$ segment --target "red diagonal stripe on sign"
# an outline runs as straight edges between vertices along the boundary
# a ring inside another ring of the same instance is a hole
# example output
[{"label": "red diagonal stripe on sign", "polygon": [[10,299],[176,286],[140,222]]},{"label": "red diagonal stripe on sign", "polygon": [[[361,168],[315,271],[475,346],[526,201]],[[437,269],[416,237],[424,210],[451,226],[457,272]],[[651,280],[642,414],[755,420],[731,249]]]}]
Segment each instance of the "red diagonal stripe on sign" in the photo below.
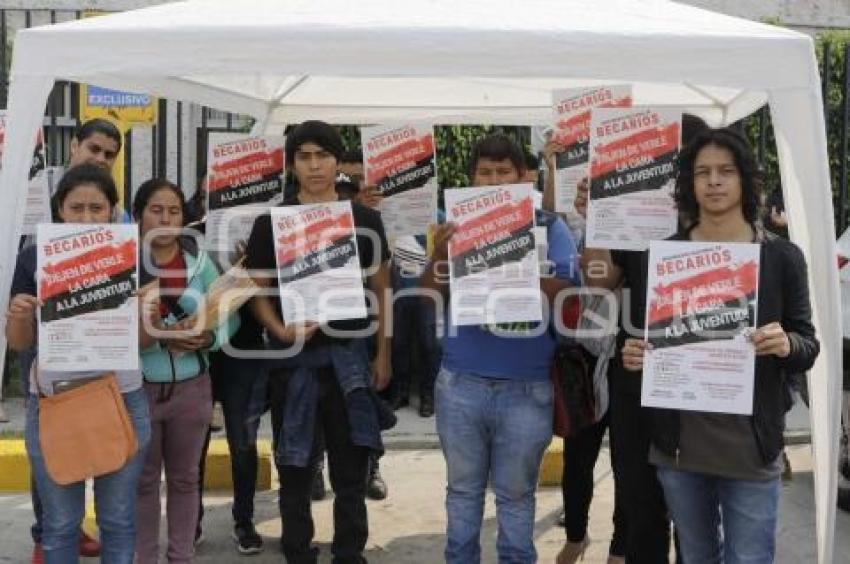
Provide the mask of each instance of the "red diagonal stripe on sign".
[{"label": "red diagonal stripe on sign", "polygon": [[485,245],[492,241],[508,237],[512,233],[533,222],[533,205],[530,199],[525,199],[516,204],[507,203],[499,206],[473,219],[460,223],[452,239],[452,256],[458,256],[476,247]]},{"label": "red diagonal stripe on sign", "polygon": [[654,159],[676,150],[679,142],[679,123],[675,122],[662,128],[641,131],[637,133],[591,149],[591,177],[595,178],[621,168],[629,167],[634,160],[639,157],[649,157]]},{"label": "red diagonal stripe on sign", "polygon": [[[43,273],[40,283],[40,295],[42,300],[48,299],[56,295],[68,292],[72,286],[82,285],[103,275],[111,276],[136,267],[137,253],[136,241],[131,240],[118,245],[101,246],[71,258],[53,263],[46,264],[43,268]],[[68,274],[61,280],[50,280],[64,273]],[[99,261],[104,261],[100,268],[96,268]],[[69,272],[75,269],[79,272],[75,274]]]},{"label": "red diagonal stripe on sign", "polygon": [[[648,315],[648,321],[651,325],[677,316],[682,312],[687,312],[689,308],[697,308],[718,301],[726,302],[755,293],[758,283],[758,264],[754,261],[749,261],[736,268],[724,267],[715,269],[665,285],[659,285],[653,288],[653,296],[651,300]],[[721,285],[725,282],[732,282],[719,289],[707,289],[714,285]]]},{"label": "red diagonal stripe on sign", "polygon": [[434,155],[433,135],[430,133],[423,135],[406,141],[367,158],[367,185],[378,185],[383,179],[413,166],[418,162]]},{"label": "red diagonal stripe on sign", "polygon": [[289,231],[280,237],[276,243],[276,253],[278,265],[283,265],[293,262],[297,257],[307,255],[330,245],[334,242],[351,236],[353,232],[353,221],[352,214],[346,213],[338,216],[321,220],[301,228]]},{"label": "red diagonal stripe on sign", "polygon": [[284,153],[282,149],[273,149],[273,150],[250,153],[236,159],[218,163],[212,165],[210,175],[208,179],[208,191],[213,192],[229,187],[241,185],[253,178],[282,173],[284,165]]}]

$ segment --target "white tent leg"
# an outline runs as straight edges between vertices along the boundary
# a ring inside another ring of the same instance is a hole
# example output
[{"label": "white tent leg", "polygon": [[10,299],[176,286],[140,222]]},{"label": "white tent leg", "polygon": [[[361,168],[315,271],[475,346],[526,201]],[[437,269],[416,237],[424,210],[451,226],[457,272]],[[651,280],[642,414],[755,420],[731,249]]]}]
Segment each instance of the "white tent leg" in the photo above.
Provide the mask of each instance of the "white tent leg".
[{"label": "white tent leg", "polygon": [[[827,152],[821,95],[813,89],[800,89],[791,91],[772,92],[770,102],[777,143],[782,183],[791,237],[803,250],[809,262],[809,279],[814,318],[821,346],[819,358],[810,373],[809,385],[814,473],[818,560],[819,564],[831,564],[833,560],[837,478],[836,473],[841,390],[841,329],[840,304],[831,188],[828,167],[823,157]],[[810,85],[820,84],[817,76],[811,76]],[[831,240],[834,244],[823,244]]]},{"label": "white tent leg", "polygon": [[35,134],[42,126],[45,105],[54,82],[52,78],[21,76],[17,75],[11,82],[8,100],[8,119],[2,165],[3,174],[0,180],[0,310],[5,316],[0,331],[0,366],[4,366],[6,349],[5,314],[8,308],[9,295],[22,228],[28,183],[28,177],[36,141]]}]

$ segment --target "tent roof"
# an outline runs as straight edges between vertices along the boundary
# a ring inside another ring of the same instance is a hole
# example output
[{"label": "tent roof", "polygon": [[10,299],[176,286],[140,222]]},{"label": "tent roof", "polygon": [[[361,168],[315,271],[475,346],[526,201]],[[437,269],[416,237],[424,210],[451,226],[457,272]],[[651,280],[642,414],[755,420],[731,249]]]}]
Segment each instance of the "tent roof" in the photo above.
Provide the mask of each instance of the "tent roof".
[{"label": "tent roof", "polygon": [[[832,562],[840,397],[840,318],[832,204],[823,111],[812,38],[792,31],[725,16],[663,0],[359,0],[195,0],[21,31],[16,36],[9,91],[9,120],[0,189],[0,238],[7,246],[0,255],[0,309],[5,309],[26,197],[25,185],[34,143],[32,132],[43,123],[43,108],[55,78],[153,94],[256,116],[259,128],[273,132],[282,125],[310,117],[344,124],[419,119],[440,123],[550,123],[550,89],[578,83],[623,82],[634,84],[636,104],[673,104],[720,124],[739,119],[769,100],[791,233],[809,260],[815,323],[824,346],[809,378],[815,463],[819,563]],[[0,362],[5,350],[0,334]]]},{"label": "tent roof", "polygon": [[805,73],[784,72],[774,64],[777,59],[793,64],[810,53],[810,38],[791,31],[661,0],[610,0],[593,2],[592,10],[585,0],[423,0],[412,5],[391,0],[360,1],[353,10],[349,0],[254,0],[247,2],[196,0],[24,30],[15,41],[26,44],[25,57],[15,59],[14,73],[58,77],[204,103],[218,108],[250,114],[270,124],[294,123],[307,117],[341,123],[374,123],[400,117],[443,123],[545,124],[551,122],[551,89],[568,85],[626,81],[635,84],[635,104],[681,105],[717,124],[737,120],[765,103],[767,89],[807,86]]}]

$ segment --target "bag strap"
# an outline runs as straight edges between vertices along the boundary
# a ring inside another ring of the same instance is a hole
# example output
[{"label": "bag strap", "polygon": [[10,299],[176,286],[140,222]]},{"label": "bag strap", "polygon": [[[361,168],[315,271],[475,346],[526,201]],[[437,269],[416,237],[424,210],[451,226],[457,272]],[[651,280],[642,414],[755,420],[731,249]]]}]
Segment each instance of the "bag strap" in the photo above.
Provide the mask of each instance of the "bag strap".
[{"label": "bag strap", "polygon": [[37,355],[31,364],[30,371],[30,375],[29,380],[34,386],[37,393],[37,397],[41,398],[46,397],[46,394],[44,393],[39,381],[39,376],[40,368],[39,370]]}]

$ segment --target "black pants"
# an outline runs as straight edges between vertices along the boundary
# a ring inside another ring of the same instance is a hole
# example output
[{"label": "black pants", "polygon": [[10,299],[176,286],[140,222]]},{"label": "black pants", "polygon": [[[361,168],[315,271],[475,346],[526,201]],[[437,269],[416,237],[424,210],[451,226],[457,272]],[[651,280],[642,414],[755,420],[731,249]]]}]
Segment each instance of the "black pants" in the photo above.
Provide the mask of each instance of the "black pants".
[{"label": "black pants", "polygon": [[[265,403],[264,399],[267,389],[267,369],[261,360],[232,358],[221,351],[210,355],[210,373],[213,384],[213,399],[221,403],[230,458],[233,489],[233,502],[232,513],[235,524],[240,525],[253,522],[254,501],[258,468],[258,456],[256,444],[257,432]],[[205,466],[211,435],[208,430],[199,465],[199,479],[203,493]],[[202,494],[199,498],[198,527],[200,531],[204,514]]]},{"label": "black pants", "polygon": [[218,352],[212,365],[220,375],[218,390],[223,413],[227,440],[231,458],[231,466],[233,486],[233,505],[232,512],[235,523],[242,524],[251,522],[253,518],[255,493],[258,468],[258,458],[256,442],[257,431],[265,404],[267,389],[267,373],[265,365],[262,361],[253,359],[237,359]]},{"label": "black pants", "polygon": [[625,371],[617,360],[612,360],[610,384],[610,442],[615,478],[621,485],[622,507],[627,524],[626,545],[627,564],[649,564],[668,563],[670,540],[670,523],[662,489],[656,475],[655,468],[648,461],[651,434],[651,417],[649,411],[640,407],[640,377],[637,373]]},{"label": "black pants", "polygon": [[[440,363],[440,345],[436,333],[436,315],[434,307],[417,295],[395,296],[393,303],[393,325],[392,358],[393,377],[387,390],[382,396],[389,400],[395,398],[408,399],[412,382],[414,378],[418,381],[420,398],[429,397],[433,399],[435,383]],[[397,280],[398,276],[397,267],[393,267],[397,290],[401,288]]]},{"label": "black pants", "polygon": [[[561,481],[564,504],[567,540],[576,543],[581,542],[587,536],[588,516],[594,488],[594,469],[600,450],[602,440],[609,423],[610,410],[598,423],[582,429],[577,435],[564,439],[564,467]],[[617,476],[615,476],[615,504],[613,516],[614,529],[608,553],[615,556],[625,556],[626,532],[626,522],[622,504],[622,494]]]},{"label": "black pants", "polygon": [[[352,444],[350,436],[350,428],[343,394],[331,369],[318,371],[319,391],[316,419],[317,430],[321,428],[327,450],[330,482],[334,495],[334,535],[332,549],[334,564],[360,564],[366,562],[362,554],[368,538],[368,522],[365,498],[369,450]],[[314,533],[310,493],[315,468],[277,465],[281,486],[279,498],[281,518],[283,523],[282,546],[288,564],[312,564],[317,561],[318,551],[310,546]],[[285,399],[286,371],[273,371],[270,376],[272,420],[275,437],[279,433],[282,421],[282,407]],[[314,436],[312,461],[319,447],[318,432]]]}]

